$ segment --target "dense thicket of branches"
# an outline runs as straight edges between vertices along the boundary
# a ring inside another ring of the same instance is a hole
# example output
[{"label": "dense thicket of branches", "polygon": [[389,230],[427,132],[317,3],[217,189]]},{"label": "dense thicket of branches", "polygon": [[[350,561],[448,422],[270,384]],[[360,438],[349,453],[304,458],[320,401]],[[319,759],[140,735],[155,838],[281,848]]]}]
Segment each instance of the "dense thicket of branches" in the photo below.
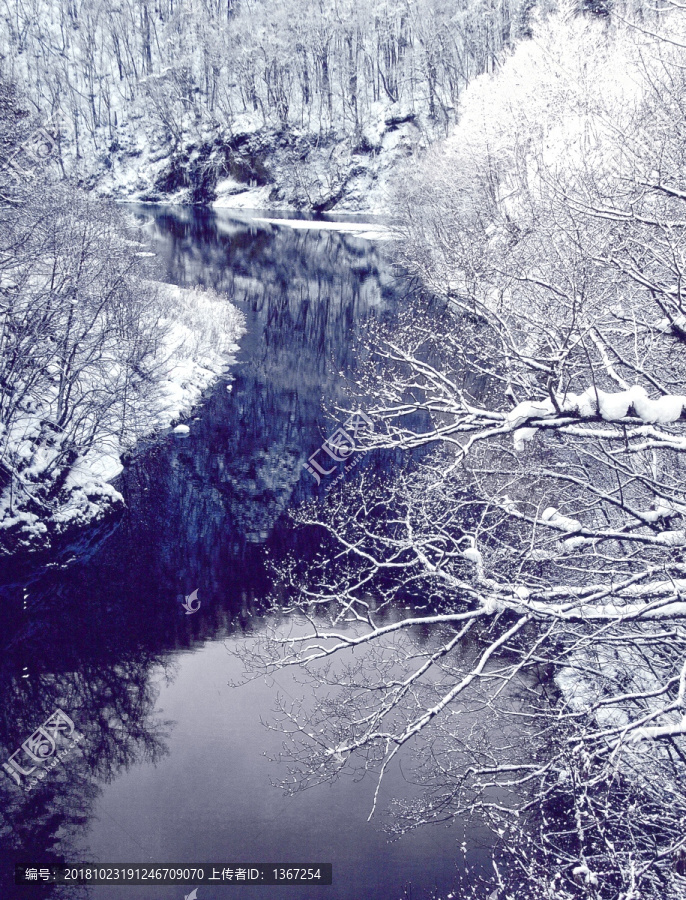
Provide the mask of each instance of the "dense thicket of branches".
[{"label": "dense thicket of branches", "polygon": [[599,25],[560,15],[519,48],[496,77],[480,79],[467,92],[458,129],[404,180],[397,204],[403,238],[397,251],[419,289],[445,301],[443,318],[418,305],[394,333],[377,332],[373,339],[380,362],[361,383],[366,413],[378,424],[368,446],[436,448],[416,472],[400,474],[391,485],[361,479],[328,505],[301,511],[300,522],[323,529],[330,543],[318,566],[284,571],[294,616],[305,617],[289,637],[281,627],[248,662],[256,669],[303,665],[314,680],[317,704],[283,706],[281,725],[288,734],[294,763],[286,785],[292,790],[354,770],[383,772],[404,746],[416,747],[424,799],[397,805],[396,830],[476,812],[489,818],[503,843],[496,857],[497,897],[678,900],[686,890],[686,491],[684,487],[686,392],[684,277],[686,273],[686,20],[680,6],[660,20]]},{"label": "dense thicket of branches", "polygon": [[34,104],[45,115],[58,111],[65,114],[75,137],[77,152],[110,149],[123,122],[153,117],[171,140],[204,134],[213,126],[231,129],[245,124],[301,127],[315,133],[359,134],[373,116],[375,104],[426,113],[442,125],[451,120],[462,88],[477,73],[493,70],[500,52],[528,30],[531,4],[525,0],[404,0],[392,3],[385,0],[320,0],[310,4],[299,0],[181,0],[12,0],[1,5],[0,29],[9,75],[24,83]]},{"label": "dense thicket of branches", "polygon": [[55,515],[66,526],[87,516],[91,503],[108,503],[114,492],[86,472],[78,472],[79,461],[93,446],[117,448],[119,437],[129,431],[140,412],[140,402],[151,392],[152,368],[161,334],[155,290],[146,282],[144,261],[123,217],[107,205],[92,201],[66,184],[56,184],[32,145],[40,131],[11,84],[3,82],[0,86],[0,510],[4,553],[17,548],[56,524]]}]

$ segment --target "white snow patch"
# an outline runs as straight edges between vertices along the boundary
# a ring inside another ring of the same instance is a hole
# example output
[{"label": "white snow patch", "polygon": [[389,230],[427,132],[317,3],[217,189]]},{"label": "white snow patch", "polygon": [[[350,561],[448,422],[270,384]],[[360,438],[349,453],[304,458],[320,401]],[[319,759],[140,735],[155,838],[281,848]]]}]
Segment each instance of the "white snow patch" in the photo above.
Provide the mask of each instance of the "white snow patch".
[{"label": "white snow patch", "polygon": [[663,396],[655,400],[648,398],[645,389],[640,386],[635,386],[628,391],[632,397],[633,406],[637,416],[647,423],[667,424],[676,421],[680,418],[686,397],[680,396]]},{"label": "white snow patch", "polygon": [[632,403],[631,391],[625,391],[611,394],[598,390],[598,398],[599,412],[602,418],[607,421],[615,421],[625,418]]},{"label": "white snow patch", "polygon": [[476,564],[477,566],[482,564],[483,560],[482,555],[480,551],[474,548],[470,548],[463,552],[462,556],[465,559]]},{"label": "white snow patch", "polygon": [[578,520],[562,515],[553,507],[549,507],[541,514],[541,521],[554,528],[568,533],[572,533],[581,530],[582,526]]},{"label": "white snow patch", "polygon": [[591,386],[581,394],[570,393],[557,398],[562,412],[575,413],[584,418],[592,417],[598,414],[606,421],[618,421],[629,415],[632,408],[636,416],[649,424],[667,424],[675,422],[681,417],[686,400],[686,395],[667,395],[653,399],[649,398],[645,389],[640,385],[635,385],[626,390],[617,392],[606,392]]},{"label": "white snow patch", "polygon": [[350,233],[366,239],[392,239],[394,235],[393,231],[386,226],[372,223],[365,223],[355,222],[281,218],[255,217],[254,221],[258,223],[288,227],[297,230],[335,231],[341,233]]},{"label": "white snow patch", "polygon": [[686,531],[682,529],[677,530],[670,530],[659,533],[655,538],[655,542],[663,545],[672,547],[683,546],[686,544]]},{"label": "white snow patch", "polygon": [[270,199],[272,186],[248,187],[244,185],[242,190],[235,190],[237,183],[230,179],[225,179],[217,184],[217,197],[211,204],[214,209],[263,209],[276,206]]},{"label": "white snow patch", "polygon": [[570,393],[558,398],[559,405],[563,412],[576,413],[585,418],[595,416],[598,406],[596,391],[592,386],[581,394]]},{"label": "white snow patch", "polygon": [[573,875],[579,877],[583,876],[584,882],[587,884],[597,886],[599,883],[597,875],[590,870],[587,865],[584,864],[573,868]]},{"label": "white snow patch", "polygon": [[520,403],[506,415],[506,420],[507,424],[516,429],[525,422],[532,418],[543,418],[551,416],[555,414],[555,408],[550,398],[546,398],[538,401],[524,401]]},{"label": "white snow patch", "polygon": [[515,430],[513,435],[514,443],[514,448],[516,452],[522,452],[525,448],[526,443],[532,440],[535,436],[538,430],[534,428],[520,428]]}]

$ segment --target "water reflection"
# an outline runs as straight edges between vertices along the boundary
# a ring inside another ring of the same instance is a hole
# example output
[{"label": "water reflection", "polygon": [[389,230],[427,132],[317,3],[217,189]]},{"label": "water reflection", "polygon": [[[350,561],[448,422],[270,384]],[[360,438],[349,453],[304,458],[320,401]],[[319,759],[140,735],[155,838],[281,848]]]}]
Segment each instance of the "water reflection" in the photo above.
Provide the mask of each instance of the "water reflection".
[{"label": "water reflection", "polygon": [[4,762],[57,707],[64,709],[84,736],[77,749],[47,773],[47,777],[28,792],[3,775],[0,779],[0,896],[60,897],[47,886],[16,889],[11,882],[15,862],[43,863],[78,857],[74,845],[87,827],[101,787],[137,762],[159,763],[166,751],[164,740],[168,726],[155,711],[157,692],[149,679],[152,666],[162,666],[169,675],[172,663],[156,650],[137,646],[132,628],[129,641],[122,641],[118,628],[123,619],[98,601],[98,594],[88,598],[55,581],[52,596],[43,596],[39,609],[29,607],[23,623],[14,623],[14,635],[4,649],[0,666],[0,759]]},{"label": "water reflection", "polygon": [[[322,406],[340,399],[340,372],[354,368],[354,333],[367,317],[393,311],[393,282],[371,244],[349,236],[261,227],[195,213],[145,209],[149,231],[167,268],[169,280],[182,285],[206,284],[224,292],[246,312],[248,329],[231,380],[217,384],[195,416],[187,439],[171,435],[137,448],[118,483],[128,506],[112,535],[84,535],[81,559],[67,567],[53,566],[29,581],[2,588],[3,618],[0,664],[0,759],[5,760],[57,706],[66,710],[86,737],[81,747],[30,793],[23,793],[3,774],[0,780],[0,897],[23,896],[11,883],[14,862],[88,859],[86,835],[92,830],[94,813],[109,815],[113,785],[123,785],[141,767],[159,766],[170,752],[173,766],[188,751],[188,737],[178,740],[191,718],[207,748],[217,741],[211,713],[200,721],[182,707],[176,710],[177,730],[158,708],[178,666],[188,673],[188,649],[212,663],[205,676],[227,686],[227,658],[209,652],[207,643],[252,629],[271,586],[267,559],[279,559],[289,552],[305,558],[317,549],[318,535],[293,531],[284,511],[317,493],[317,485],[302,465],[333,427]],[[208,838],[207,825],[190,826],[183,849],[200,853]],[[188,707],[197,704],[204,685],[189,674],[179,680]],[[247,740],[250,756],[259,755],[261,735],[250,700],[253,725]],[[202,611],[186,617],[180,601],[197,588]],[[31,886],[30,897],[60,897],[60,889]],[[365,459],[356,470],[392,465],[390,458]],[[172,795],[163,810],[171,818],[179,813]],[[282,829],[274,828],[275,851],[286,841]],[[175,855],[163,841],[157,859]],[[265,780],[260,803],[273,797]],[[227,693],[222,702],[245,704]],[[121,845],[109,838],[115,858]],[[72,887],[65,896],[79,896]]]}]

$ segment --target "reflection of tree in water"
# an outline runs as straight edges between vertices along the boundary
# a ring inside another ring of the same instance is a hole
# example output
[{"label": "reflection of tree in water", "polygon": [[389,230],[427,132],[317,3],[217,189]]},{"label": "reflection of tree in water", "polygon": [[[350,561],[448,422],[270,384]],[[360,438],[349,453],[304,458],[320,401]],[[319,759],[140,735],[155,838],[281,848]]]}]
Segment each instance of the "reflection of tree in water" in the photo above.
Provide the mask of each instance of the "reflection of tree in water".
[{"label": "reflection of tree in water", "polygon": [[[33,612],[31,624],[17,629],[0,661],[0,691],[4,701],[0,710],[0,758],[3,762],[58,708],[63,708],[85,738],[29,791],[22,790],[3,771],[0,777],[0,897],[64,898],[87,896],[87,889],[45,885],[22,888],[13,885],[14,864],[22,861],[35,866],[80,859],[74,849],[81,842],[100,791],[99,783],[111,781],[118,773],[136,763],[158,761],[167,753],[164,738],[170,724],[153,717],[157,694],[152,678],[155,668],[165,664],[158,654],[147,652],[118,654],[112,644],[109,653],[97,639],[98,619],[88,625],[83,608],[68,602],[48,602]],[[29,658],[33,661],[28,679],[22,677],[21,661]],[[168,664],[164,671],[168,678],[171,674]],[[93,649],[105,657],[94,657]],[[19,761],[28,766],[21,753]]]},{"label": "reflection of tree in water", "polygon": [[263,592],[265,585],[262,546],[279,556],[284,537],[274,529],[285,509],[315,495],[318,485],[302,466],[335,427],[322,411],[322,402],[342,399],[340,371],[354,368],[353,339],[357,328],[370,317],[393,306],[393,282],[376,249],[367,242],[334,233],[265,229],[219,219],[212,214],[153,210],[155,247],[166,260],[170,279],[178,284],[205,284],[225,293],[245,311],[249,322],[229,393],[223,386],[212,392],[192,423],[188,439],[175,439],[135,460],[122,479],[122,488],[131,511],[110,545],[125,541],[137,572],[156,570],[155,584],[146,585],[146,597],[166,584],[168,593],[183,584],[187,592],[203,584],[201,596],[226,605],[227,593],[235,605]]},{"label": "reflection of tree in water", "polygon": [[[274,528],[287,508],[315,495],[318,486],[302,465],[334,427],[321,411],[324,398],[334,403],[340,390],[339,371],[353,367],[352,338],[359,323],[392,304],[392,280],[370,243],[329,232],[299,232],[286,229],[255,229],[240,223],[228,224],[211,216],[180,210],[171,215],[158,211],[154,229],[160,254],[167,259],[170,279],[182,284],[207,284],[227,293],[247,312],[248,326],[230,393],[220,384],[197,412],[188,439],[144,444],[118,483],[129,508],[116,533],[94,554],[93,570],[100,574],[95,594],[108,593],[114,611],[123,596],[144,595],[146,605],[167,609],[169,598],[202,586],[203,614],[194,637],[210,636],[239,616],[244,627],[250,621],[250,599],[264,594],[264,546],[277,556],[288,537]],[[186,627],[180,636],[163,635],[166,645],[187,641]],[[209,628],[208,612],[220,604],[223,608]],[[351,478],[372,460],[366,457]]]},{"label": "reflection of tree in water", "polygon": [[[155,720],[154,670],[165,666],[168,655],[239,630],[250,631],[272,586],[265,562],[266,553],[277,560],[289,553],[308,558],[322,537],[294,530],[283,514],[288,507],[316,495],[316,484],[301,466],[333,428],[322,412],[323,398],[335,403],[340,389],[339,372],[352,366],[352,340],[357,324],[386,305],[391,285],[369,244],[333,234],[262,231],[256,235],[243,225],[223,233],[200,216],[184,224],[182,215],[159,224],[166,237],[171,279],[181,284],[210,284],[230,295],[247,312],[248,328],[230,392],[218,384],[197,412],[189,437],[152,441],[135,453],[118,483],[128,505],[114,533],[81,564],[49,571],[28,587],[28,610],[22,610],[20,589],[8,589],[3,600],[6,629],[0,661],[0,752],[4,761],[59,705],[87,739],[26,795],[0,770],[0,898],[22,896],[10,882],[17,859],[29,862],[71,861],[98,798],[98,782],[107,782],[135,762],[154,761],[164,755],[164,724]],[[202,606],[197,615],[185,616],[179,602],[197,587]],[[25,896],[56,898],[64,895],[31,885]],[[363,463],[378,463],[371,455]]]},{"label": "reflection of tree in water", "polygon": [[87,889],[48,885],[40,882],[24,887],[14,885],[14,865],[23,862],[34,867],[74,861],[79,858],[73,848],[78,845],[80,833],[87,826],[99,789],[84,771],[84,763],[75,752],[49,773],[45,780],[28,793],[24,793],[4,776],[0,782],[0,891],[3,898],[32,898],[36,900],[88,897]]}]

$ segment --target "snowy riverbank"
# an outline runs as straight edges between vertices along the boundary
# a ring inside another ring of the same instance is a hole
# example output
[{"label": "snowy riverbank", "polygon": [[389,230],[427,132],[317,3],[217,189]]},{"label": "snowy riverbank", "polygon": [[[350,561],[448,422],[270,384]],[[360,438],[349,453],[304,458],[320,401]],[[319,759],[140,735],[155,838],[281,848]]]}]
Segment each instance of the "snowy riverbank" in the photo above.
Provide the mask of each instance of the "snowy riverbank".
[{"label": "snowy riverbank", "polygon": [[27,415],[7,438],[8,455],[23,462],[16,469],[10,488],[0,495],[0,556],[10,553],[28,553],[60,548],[66,537],[76,530],[100,522],[123,505],[123,497],[110,483],[122,470],[121,456],[142,437],[162,430],[174,424],[197,404],[203,393],[229,366],[245,328],[243,315],[223,297],[213,291],[181,288],[166,284],[150,284],[150,290],[156,292],[160,303],[160,336],[155,355],[154,383],[144,400],[137,399],[135,410],[129,409],[125,428],[98,434],[88,451],[74,460],[68,474],[49,503],[38,499],[36,493],[45,493],[46,481],[56,478],[52,463],[63,450],[58,435],[47,443],[44,436],[45,410],[36,409],[31,416]]},{"label": "snowy riverbank", "polygon": [[116,151],[104,158],[96,156],[80,164],[82,182],[101,196],[114,199],[189,205],[211,205],[217,208],[329,211],[386,214],[390,206],[389,191],[398,163],[429,144],[434,130],[412,111],[392,112],[386,104],[378,103],[373,118],[360,136],[333,135],[323,138],[306,129],[291,127],[282,130],[258,124],[254,117],[238,117],[230,132],[217,127],[190,129],[178,140],[171,140],[152,124],[133,118],[120,128]]}]

